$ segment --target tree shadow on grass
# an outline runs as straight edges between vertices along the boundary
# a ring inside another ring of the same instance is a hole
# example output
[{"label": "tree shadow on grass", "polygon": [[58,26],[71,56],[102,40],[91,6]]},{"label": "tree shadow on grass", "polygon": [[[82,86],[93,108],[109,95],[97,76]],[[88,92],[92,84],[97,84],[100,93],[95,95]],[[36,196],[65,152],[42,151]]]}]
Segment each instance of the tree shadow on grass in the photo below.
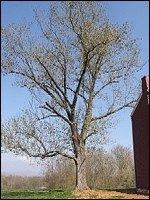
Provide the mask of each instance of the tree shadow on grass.
[{"label": "tree shadow on grass", "polygon": [[133,194],[137,194],[147,196],[149,196],[149,193],[143,192],[137,192],[136,188],[130,188],[126,189],[116,189],[112,191],[122,192],[121,193]]}]

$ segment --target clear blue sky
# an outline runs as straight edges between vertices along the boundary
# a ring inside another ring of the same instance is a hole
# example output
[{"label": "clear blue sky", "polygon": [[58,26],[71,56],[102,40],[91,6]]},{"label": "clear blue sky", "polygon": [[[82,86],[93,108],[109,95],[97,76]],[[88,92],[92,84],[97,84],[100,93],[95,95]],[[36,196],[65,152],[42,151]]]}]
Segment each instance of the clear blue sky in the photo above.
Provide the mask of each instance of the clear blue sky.
[{"label": "clear blue sky", "polygon": [[[140,38],[139,44],[142,50],[140,55],[141,59],[141,62],[147,61],[149,58],[149,1],[105,1],[104,3],[106,7],[108,15],[113,23],[121,24],[128,21],[131,26],[133,30],[133,36]],[[12,85],[14,79],[10,76],[2,77],[1,85],[1,101],[2,99],[1,108],[1,112],[2,120],[5,121],[10,117],[20,113],[23,108],[27,107],[30,99],[31,99],[27,90],[22,88],[17,87]],[[1,6],[1,21],[2,25],[13,23],[20,23],[33,20],[33,8],[43,9],[47,9],[49,2],[47,1],[2,1]],[[30,166],[27,161],[22,161],[19,157],[17,158],[11,154],[3,154],[1,159],[2,165],[1,171],[7,173],[28,175],[33,174],[33,175],[40,174],[40,168],[36,167]],[[123,145],[132,147],[132,130],[130,116],[131,111],[127,111],[120,112],[120,121],[116,128],[112,130],[111,137],[112,140]],[[148,68],[149,68],[147,63],[143,70],[138,76],[139,79],[145,75],[149,74]]]}]

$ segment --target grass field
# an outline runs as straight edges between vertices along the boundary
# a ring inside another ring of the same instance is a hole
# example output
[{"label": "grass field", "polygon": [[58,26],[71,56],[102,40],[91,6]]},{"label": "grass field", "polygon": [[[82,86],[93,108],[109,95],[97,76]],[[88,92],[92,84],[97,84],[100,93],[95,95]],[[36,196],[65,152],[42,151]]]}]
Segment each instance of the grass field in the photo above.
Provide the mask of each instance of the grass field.
[{"label": "grass field", "polygon": [[74,199],[75,197],[72,193],[72,191],[70,190],[43,190],[39,191],[33,190],[8,190],[10,191],[6,190],[8,191],[2,191],[1,194],[1,199],[70,199],[70,198]]},{"label": "grass field", "polygon": [[58,189],[58,190],[15,190],[2,190],[1,193],[1,199],[149,199],[148,193],[147,195],[138,194],[134,191],[136,190],[118,190],[120,191],[114,190],[85,190],[78,192],[76,192],[69,190]]}]

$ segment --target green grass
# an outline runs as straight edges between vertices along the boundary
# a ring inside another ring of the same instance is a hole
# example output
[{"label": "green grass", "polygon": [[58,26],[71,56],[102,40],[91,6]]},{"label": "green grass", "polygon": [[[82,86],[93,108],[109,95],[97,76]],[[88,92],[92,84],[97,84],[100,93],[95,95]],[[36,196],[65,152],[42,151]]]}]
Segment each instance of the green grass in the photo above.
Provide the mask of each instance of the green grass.
[{"label": "green grass", "polygon": [[8,190],[6,191],[2,191],[1,194],[1,199],[70,199],[70,198],[74,199],[75,197],[73,195],[71,190],[43,190],[39,191],[33,190]]}]

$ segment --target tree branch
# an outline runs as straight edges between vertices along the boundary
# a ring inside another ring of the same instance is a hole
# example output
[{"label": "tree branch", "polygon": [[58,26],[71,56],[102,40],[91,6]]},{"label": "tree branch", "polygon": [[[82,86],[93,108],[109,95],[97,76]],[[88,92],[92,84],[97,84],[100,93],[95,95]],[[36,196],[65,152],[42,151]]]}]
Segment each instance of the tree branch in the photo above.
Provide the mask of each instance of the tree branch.
[{"label": "tree branch", "polygon": [[[66,118],[66,117],[59,113],[58,111],[56,111],[56,109],[50,105],[48,102],[45,102],[46,103],[46,106],[41,106],[41,108],[43,108],[50,111],[51,112],[55,113],[58,117],[61,117],[64,121],[66,121],[69,125],[72,125],[72,122]],[[47,107],[46,107],[47,106]]]},{"label": "tree branch", "polygon": [[82,81],[84,76],[86,72],[88,60],[88,55],[86,54],[83,67],[84,67],[79,80],[77,87],[75,91],[74,98],[72,103],[72,107],[75,108],[78,97],[80,90]]},{"label": "tree branch", "polygon": [[26,148],[23,148],[18,142],[18,147],[30,157],[40,158],[45,159],[43,158],[53,157],[59,155],[60,155],[67,158],[72,159],[75,161],[76,161],[76,158],[60,151],[46,151],[43,155],[42,153],[34,154],[30,153]]},{"label": "tree branch", "polygon": [[60,91],[63,96],[65,100],[68,104],[70,107],[71,105],[67,97],[60,87],[58,85],[52,76],[47,68],[41,61],[37,56],[36,54],[35,57],[41,66],[44,68],[51,80],[54,84],[58,90],[59,91]]},{"label": "tree branch", "polygon": [[90,136],[98,134],[96,133],[98,132],[93,132],[91,133],[85,137],[84,142],[86,142],[86,141]]},{"label": "tree branch", "polygon": [[126,107],[130,107],[132,103],[134,103],[138,100],[134,100],[130,102],[125,104],[122,106],[113,110],[109,111],[106,113],[105,113],[101,116],[92,118],[91,122],[92,121],[94,121],[102,119],[109,116],[110,115],[116,113]]}]

